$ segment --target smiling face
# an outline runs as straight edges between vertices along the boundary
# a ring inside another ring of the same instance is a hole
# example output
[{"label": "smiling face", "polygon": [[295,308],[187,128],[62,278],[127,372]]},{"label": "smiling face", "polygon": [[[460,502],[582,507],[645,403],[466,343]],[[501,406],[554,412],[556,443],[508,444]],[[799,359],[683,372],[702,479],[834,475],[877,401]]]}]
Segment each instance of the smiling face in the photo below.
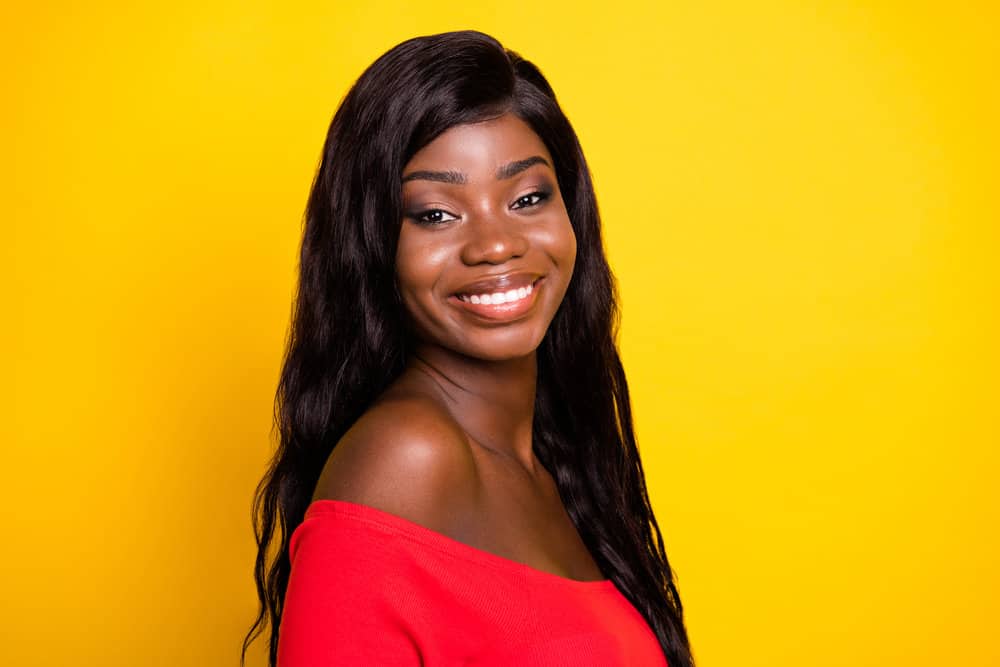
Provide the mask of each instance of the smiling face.
[{"label": "smiling face", "polygon": [[424,345],[433,345],[478,359],[503,360],[531,354],[538,347],[568,287],[576,256],[576,241],[558,185],[553,161],[543,142],[526,123],[510,113],[496,119],[452,127],[416,153],[403,170],[402,197],[404,213],[396,258],[397,283],[413,333]]}]

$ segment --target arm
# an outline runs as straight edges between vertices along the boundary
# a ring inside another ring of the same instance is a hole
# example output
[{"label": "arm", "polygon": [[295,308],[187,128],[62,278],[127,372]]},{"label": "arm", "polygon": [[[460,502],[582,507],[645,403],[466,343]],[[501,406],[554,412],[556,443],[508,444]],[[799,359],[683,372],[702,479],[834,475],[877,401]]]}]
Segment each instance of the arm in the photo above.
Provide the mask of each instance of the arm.
[{"label": "arm", "polygon": [[418,643],[396,603],[399,596],[407,594],[392,546],[381,543],[385,539],[376,532],[359,532],[358,527],[325,520],[321,517],[304,521],[293,538],[291,572],[286,594],[279,636],[278,667],[318,667],[380,665],[391,667],[413,667],[422,664]]},{"label": "arm", "polygon": [[[422,664],[421,640],[409,610],[423,607],[419,592],[405,575],[407,554],[382,533],[363,530],[364,525],[308,517],[293,536],[290,553],[292,564],[279,635],[278,667],[321,667],[361,665],[416,666]],[[462,437],[431,404],[408,400],[388,402],[368,412],[338,443],[321,476],[313,499],[344,500],[380,509],[445,534],[449,534],[456,507],[467,507],[475,479],[474,462]]]}]

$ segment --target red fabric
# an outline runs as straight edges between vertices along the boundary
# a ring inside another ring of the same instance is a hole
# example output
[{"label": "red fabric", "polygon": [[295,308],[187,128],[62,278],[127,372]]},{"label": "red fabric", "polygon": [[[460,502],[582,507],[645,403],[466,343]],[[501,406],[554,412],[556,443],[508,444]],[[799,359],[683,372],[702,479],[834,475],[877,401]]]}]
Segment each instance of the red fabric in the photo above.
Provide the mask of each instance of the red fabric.
[{"label": "red fabric", "polygon": [[592,666],[665,667],[667,663],[649,626],[611,581],[581,582],[551,574],[463,543],[402,518],[364,505],[336,500],[314,501],[290,541],[291,570],[279,636],[278,667],[326,667],[349,665],[447,667],[457,666],[586,667]]}]

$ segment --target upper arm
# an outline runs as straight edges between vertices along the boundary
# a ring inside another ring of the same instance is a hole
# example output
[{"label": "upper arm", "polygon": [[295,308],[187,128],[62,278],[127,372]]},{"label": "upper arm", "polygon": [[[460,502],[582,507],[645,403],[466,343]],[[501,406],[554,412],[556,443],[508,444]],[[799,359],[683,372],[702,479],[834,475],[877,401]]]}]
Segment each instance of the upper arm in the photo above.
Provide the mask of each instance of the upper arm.
[{"label": "upper arm", "polygon": [[427,399],[404,398],[384,401],[367,411],[336,445],[320,476],[313,498],[343,500],[370,506],[446,534],[461,520],[454,513],[455,508],[468,507],[476,476],[474,460],[462,433],[442,408]]},{"label": "upper arm", "polygon": [[419,624],[415,624],[408,606],[424,604],[426,595],[407,581],[400,550],[388,534],[381,534],[365,527],[363,522],[339,521],[331,516],[307,519],[296,529],[290,548],[292,564],[282,606],[277,652],[277,667],[332,667],[336,665],[383,665],[387,667],[415,667],[425,664],[424,647],[426,634]]},{"label": "upper arm", "polygon": [[[291,567],[282,613],[278,652],[279,667],[321,667],[370,664],[413,667],[424,663],[424,633],[412,610],[415,606],[425,610],[426,593],[409,580],[405,559],[406,551],[394,540],[362,530],[348,523],[332,524],[316,519],[307,519],[298,527],[291,546]],[[373,507],[447,534],[455,522],[454,509],[466,507],[474,476],[473,460],[462,434],[439,408],[422,399],[384,401],[371,409],[339,441],[324,468],[312,498],[349,501]]]}]

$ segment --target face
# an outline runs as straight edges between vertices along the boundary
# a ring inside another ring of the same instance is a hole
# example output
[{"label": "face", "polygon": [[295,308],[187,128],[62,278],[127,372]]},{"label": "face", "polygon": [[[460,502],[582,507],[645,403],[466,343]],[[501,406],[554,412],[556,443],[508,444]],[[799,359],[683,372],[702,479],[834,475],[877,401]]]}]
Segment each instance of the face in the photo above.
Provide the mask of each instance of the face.
[{"label": "face", "polygon": [[463,355],[488,360],[510,359],[532,354],[539,345],[568,287],[576,256],[576,241],[558,185],[553,161],[543,142],[524,121],[509,113],[494,120],[452,127],[416,153],[403,170],[402,197],[404,213],[396,258],[397,282],[413,333],[423,345],[439,346]]}]

